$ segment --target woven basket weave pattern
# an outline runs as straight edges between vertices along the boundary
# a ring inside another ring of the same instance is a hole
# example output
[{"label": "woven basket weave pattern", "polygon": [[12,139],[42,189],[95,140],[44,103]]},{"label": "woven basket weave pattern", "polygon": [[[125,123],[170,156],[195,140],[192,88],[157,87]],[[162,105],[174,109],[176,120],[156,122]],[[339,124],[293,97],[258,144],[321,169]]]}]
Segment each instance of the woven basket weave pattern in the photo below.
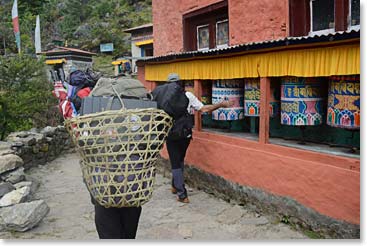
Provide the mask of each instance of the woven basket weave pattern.
[{"label": "woven basket weave pattern", "polygon": [[89,191],[95,200],[101,205],[105,207],[133,207],[140,206],[145,203],[151,198],[155,180],[155,173],[157,157],[162,148],[168,133],[172,125],[172,118],[163,111],[158,109],[125,109],[117,111],[106,111],[99,113],[85,115],[67,120],[65,124],[82,158],[81,167],[83,177]]}]

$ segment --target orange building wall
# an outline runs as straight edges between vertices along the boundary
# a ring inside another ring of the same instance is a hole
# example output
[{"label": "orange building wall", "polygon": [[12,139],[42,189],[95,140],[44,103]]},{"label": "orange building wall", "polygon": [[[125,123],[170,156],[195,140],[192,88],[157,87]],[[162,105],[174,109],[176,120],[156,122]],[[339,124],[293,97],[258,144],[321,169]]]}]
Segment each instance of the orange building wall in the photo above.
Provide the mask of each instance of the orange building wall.
[{"label": "orange building wall", "polygon": [[267,40],[273,40],[286,37],[287,35],[288,21],[288,0],[259,0],[255,1],[237,0],[229,0],[228,3],[230,45],[233,45],[251,42],[259,42]]},{"label": "orange building wall", "polygon": [[[287,36],[288,20],[288,0],[258,0],[254,1],[240,0],[228,0],[229,29],[230,45],[275,39]],[[183,33],[182,16],[185,14],[201,8],[222,1],[214,0],[153,0],[152,4],[153,22],[154,48],[155,56],[165,55],[171,53],[183,52]]]},{"label": "orange building wall", "polygon": [[[186,163],[209,173],[214,174],[241,185],[259,188],[273,194],[290,197],[307,207],[311,208],[324,215],[356,224],[360,224],[360,161],[357,159],[341,157],[269,144],[261,144],[257,142],[244,139],[229,137],[211,133],[195,131],[186,158]],[[161,152],[163,157],[168,159],[168,155],[165,149]]]}]

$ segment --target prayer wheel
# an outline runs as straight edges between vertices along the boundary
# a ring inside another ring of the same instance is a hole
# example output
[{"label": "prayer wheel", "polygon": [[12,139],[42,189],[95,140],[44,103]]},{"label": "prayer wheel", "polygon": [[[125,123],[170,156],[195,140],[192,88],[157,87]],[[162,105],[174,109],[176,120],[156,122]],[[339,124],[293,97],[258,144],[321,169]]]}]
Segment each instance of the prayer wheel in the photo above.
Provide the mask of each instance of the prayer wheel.
[{"label": "prayer wheel", "polygon": [[213,81],[212,88],[212,103],[215,104],[225,100],[233,101],[234,103],[233,107],[229,108],[220,108],[212,112],[212,119],[215,120],[224,121],[228,120],[230,121],[235,120],[239,120],[244,118],[244,108],[243,103],[244,99],[243,95],[243,84],[242,80],[217,80]]},{"label": "prayer wheel", "polygon": [[329,81],[328,96],[327,124],[333,127],[351,129],[360,129],[360,75],[350,75],[348,76],[331,76]]},{"label": "prayer wheel", "polygon": [[322,78],[296,77],[283,77],[281,80],[281,124],[295,126],[314,126],[322,124],[323,107],[322,86]]},{"label": "prayer wheel", "polygon": [[258,78],[246,78],[244,84],[244,112],[245,116],[260,116],[260,79]]},{"label": "prayer wheel", "polygon": [[[246,80],[245,78],[244,95],[244,112],[245,116],[256,117],[260,116],[260,79],[258,78],[247,78]],[[271,88],[270,97],[270,117],[275,117],[279,112],[279,99],[277,95],[275,86],[272,84]]]}]

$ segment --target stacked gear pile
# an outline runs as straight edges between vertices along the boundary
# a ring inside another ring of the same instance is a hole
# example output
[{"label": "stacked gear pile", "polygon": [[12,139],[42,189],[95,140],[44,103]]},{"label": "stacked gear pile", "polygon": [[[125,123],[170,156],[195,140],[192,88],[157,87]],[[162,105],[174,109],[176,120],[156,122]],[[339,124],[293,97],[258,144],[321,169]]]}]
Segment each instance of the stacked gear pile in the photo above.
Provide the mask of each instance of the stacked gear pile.
[{"label": "stacked gear pile", "polygon": [[53,95],[59,99],[59,109],[65,119],[77,116],[79,113],[81,106],[81,102],[83,98],[88,96],[94,87],[96,83],[101,76],[101,74],[98,74],[89,69],[85,70],[87,71],[76,70],[72,72],[68,78],[63,75],[63,70],[59,71],[62,73],[51,73],[51,77],[53,81],[54,85]]},{"label": "stacked gear pile", "polygon": [[[139,81],[127,78],[121,79],[101,78],[95,86],[89,97],[83,98],[81,110],[83,115],[66,120],[66,126],[82,158],[81,165],[84,180],[91,195],[96,202],[105,207],[137,207],[147,202],[151,198],[155,181],[156,163],[158,155],[172,126],[172,118],[162,110],[156,109],[156,103],[151,101],[146,90]],[[111,107],[106,107],[101,104],[94,108],[90,106],[104,98],[117,98],[120,105],[118,110],[111,110]],[[143,105],[136,102],[149,102],[145,104],[151,107],[132,107],[136,105]]]}]

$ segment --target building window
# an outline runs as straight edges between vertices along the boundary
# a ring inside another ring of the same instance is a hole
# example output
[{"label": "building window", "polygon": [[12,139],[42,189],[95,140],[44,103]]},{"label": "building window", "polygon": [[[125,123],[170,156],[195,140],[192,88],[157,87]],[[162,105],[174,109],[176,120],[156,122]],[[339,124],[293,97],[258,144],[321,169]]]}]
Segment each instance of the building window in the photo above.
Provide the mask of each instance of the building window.
[{"label": "building window", "polygon": [[320,34],[332,32],[334,31],[335,24],[334,17],[335,10],[334,9],[334,0],[310,0],[310,34]]},{"label": "building window", "polygon": [[228,44],[228,29],[228,1],[224,0],[185,14],[183,16],[183,37],[184,51],[204,50],[217,48]]},{"label": "building window", "polygon": [[349,0],[349,14],[348,23],[349,29],[355,29],[359,30],[360,28],[360,1],[358,0]]},{"label": "building window", "polygon": [[209,25],[203,25],[201,26],[197,26],[197,49],[200,50],[205,50],[209,49]]},{"label": "building window", "polygon": [[228,27],[228,19],[225,20],[216,22],[216,46],[217,48],[226,47],[228,46],[229,37],[228,32],[229,28]]}]

